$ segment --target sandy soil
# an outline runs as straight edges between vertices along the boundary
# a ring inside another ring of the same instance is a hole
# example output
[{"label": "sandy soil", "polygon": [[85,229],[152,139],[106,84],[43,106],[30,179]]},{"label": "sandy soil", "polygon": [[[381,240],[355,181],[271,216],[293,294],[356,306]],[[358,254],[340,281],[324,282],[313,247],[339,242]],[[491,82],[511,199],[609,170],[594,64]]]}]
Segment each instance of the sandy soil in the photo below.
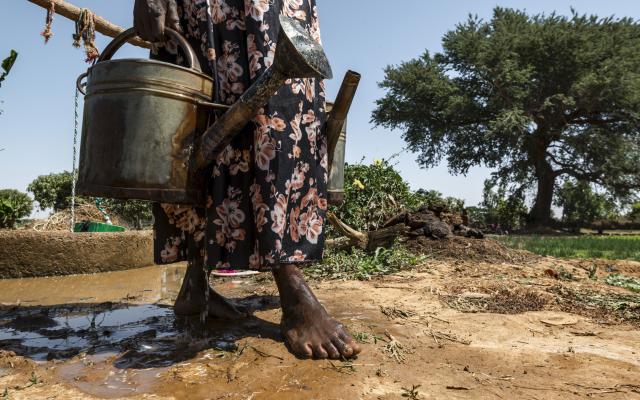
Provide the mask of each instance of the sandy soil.
[{"label": "sandy soil", "polygon": [[[318,282],[312,285],[328,310],[345,323],[363,343],[364,351],[358,359],[340,362],[299,360],[289,354],[280,339],[277,324],[279,317],[275,287],[267,275],[240,281],[214,281],[218,289],[256,309],[256,318],[237,324],[175,319],[167,305],[172,304],[184,266],[150,268],[93,275],[0,281],[1,323],[0,392],[13,399],[83,399],[90,398],[181,399],[579,399],[588,397],[608,399],[640,399],[640,295],[607,285],[602,281],[612,271],[640,277],[640,262],[564,261],[551,258],[520,258],[515,262],[492,263],[434,259],[417,270],[368,281]],[[37,338],[46,333],[48,340]]]}]

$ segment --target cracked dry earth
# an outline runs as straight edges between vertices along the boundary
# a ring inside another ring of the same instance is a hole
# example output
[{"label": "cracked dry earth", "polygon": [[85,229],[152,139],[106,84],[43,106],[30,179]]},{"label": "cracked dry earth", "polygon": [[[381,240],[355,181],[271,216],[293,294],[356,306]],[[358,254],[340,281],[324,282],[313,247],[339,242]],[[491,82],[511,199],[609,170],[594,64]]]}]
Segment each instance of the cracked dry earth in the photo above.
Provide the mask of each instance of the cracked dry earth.
[{"label": "cracked dry earth", "polygon": [[[453,260],[431,261],[419,269],[363,282],[351,281],[316,282],[311,285],[329,312],[346,324],[364,347],[358,359],[341,362],[298,360],[287,352],[278,333],[279,313],[274,283],[265,275],[242,281],[215,281],[216,288],[254,308],[256,318],[233,324],[176,319],[168,306],[177,292],[184,266],[159,267],[92,275],[0,281],[0,347],[0,394],[11,399],[84,399],[105,398],[162,399],[582,399],[587,397],[609,399],[640,399],[640,302],[634,293],[601,283],[610,269],[632,276],[640,276],[640,263],[566,260],[532,257],[527,263],[473,263]],[[573,280],[559,280],[547,271],[561,266],[573,275]]]}]

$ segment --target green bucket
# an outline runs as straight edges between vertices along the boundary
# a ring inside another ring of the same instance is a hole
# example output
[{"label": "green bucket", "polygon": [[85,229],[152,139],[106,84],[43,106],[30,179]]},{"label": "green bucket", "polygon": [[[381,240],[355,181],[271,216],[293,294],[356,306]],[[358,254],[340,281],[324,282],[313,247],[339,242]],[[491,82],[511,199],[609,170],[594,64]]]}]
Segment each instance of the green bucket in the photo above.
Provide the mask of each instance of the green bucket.
[{"label": "green bucket", "polygon": [[125,231],[125,228],[121,226],[108,224],[100,222],[86,221],[77,222],[74,227],[74,232],[121,232]]}]

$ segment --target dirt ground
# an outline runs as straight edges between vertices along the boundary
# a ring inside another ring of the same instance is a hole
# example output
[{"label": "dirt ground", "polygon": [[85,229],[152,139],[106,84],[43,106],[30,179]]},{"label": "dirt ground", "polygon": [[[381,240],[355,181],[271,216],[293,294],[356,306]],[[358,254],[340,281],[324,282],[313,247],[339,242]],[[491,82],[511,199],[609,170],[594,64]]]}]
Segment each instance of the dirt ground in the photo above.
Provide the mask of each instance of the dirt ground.
[{"label": "dirt ground", "polygon": [[367,281],[314,282],[312,286],[325,306],[335,317],[346,323],[365,349],[358,359],[340,362],[299,360],[288,353],[278,333],[279,313],[275,287],[267,274],[245,280],[215,280],[215,288],[255,309],[255,318],[235,324],[174,318],[169,306],[177,293],[184,266],[158,267],[90,275],[0,281],[0,393],[7,399],[82,399],[105,398],[166,399],[582,399],[587,397],[609,399],[640,399],[640,295],[604,284],[604,278],[613,271],[640,278],[640,263],[593,260],[562,260],[515,254],[502,254],[491,262],[481,261],[485,256],[464,260],[434,258],[418,269]]}]

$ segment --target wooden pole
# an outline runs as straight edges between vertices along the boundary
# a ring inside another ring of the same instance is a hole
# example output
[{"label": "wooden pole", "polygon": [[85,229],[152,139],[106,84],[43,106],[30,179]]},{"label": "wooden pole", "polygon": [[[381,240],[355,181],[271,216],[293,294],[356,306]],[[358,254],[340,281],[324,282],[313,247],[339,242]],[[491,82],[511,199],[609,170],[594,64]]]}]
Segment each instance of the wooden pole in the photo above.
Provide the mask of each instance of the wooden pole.
[{"label": "wooden pole", "polygon": [[[46,9],[50,9],[52,3],[55,3],[55,13],[60,15],[73,21],[77,21],[80,16],[81,8],[62,0],[29,0],[27,1]],[[124,31],[125,29],[99,16],[94,14],[95,27],[96,31],[112,38]],[[150,43],[144,41],[137,37],[130,40],[129,43],[139,47],[150,48]]]}]

